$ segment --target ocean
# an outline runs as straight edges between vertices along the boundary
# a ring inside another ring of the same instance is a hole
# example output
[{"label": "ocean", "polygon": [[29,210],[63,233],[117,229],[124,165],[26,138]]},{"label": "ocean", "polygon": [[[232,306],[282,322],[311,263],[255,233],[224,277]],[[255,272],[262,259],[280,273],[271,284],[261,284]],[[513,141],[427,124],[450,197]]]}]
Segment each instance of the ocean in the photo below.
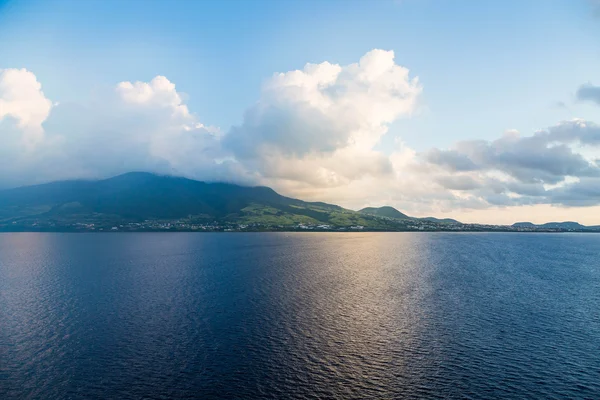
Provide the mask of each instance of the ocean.
[{"label": "ocean", "polygon": [[600,398],[600,234],[437,233],[0,233],[0,399],[256,399],[541,398]]}]

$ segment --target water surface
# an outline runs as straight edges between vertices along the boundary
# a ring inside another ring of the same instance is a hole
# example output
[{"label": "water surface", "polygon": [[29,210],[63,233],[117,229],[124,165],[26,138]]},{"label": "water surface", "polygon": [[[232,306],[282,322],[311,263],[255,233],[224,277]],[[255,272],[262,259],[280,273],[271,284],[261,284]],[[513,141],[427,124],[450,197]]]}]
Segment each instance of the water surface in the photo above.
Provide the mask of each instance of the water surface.
[{"label": "water surface", "polygon": [[344,398],[566,398],[600,398],[600,234],[329,233],[201,234],[187,233],[76,234],[20,233],[0,235],[0,398],[123,398]]}]

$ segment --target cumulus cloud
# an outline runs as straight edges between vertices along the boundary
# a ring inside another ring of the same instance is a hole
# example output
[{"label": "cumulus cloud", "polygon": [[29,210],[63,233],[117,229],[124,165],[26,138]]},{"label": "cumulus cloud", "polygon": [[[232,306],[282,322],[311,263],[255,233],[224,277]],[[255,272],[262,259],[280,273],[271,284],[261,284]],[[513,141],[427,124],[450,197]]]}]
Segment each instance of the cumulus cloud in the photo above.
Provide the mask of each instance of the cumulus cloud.
[{"label": "cumulus cloud", "polygon": [[246,111],[242,125],[233,127],[225,138],[225,146],[230,149],[237,159],[257,171],[272,184],[300,185],[305,184],[322,187],[346,185],[355,180],[368,176],[378,176],[392,173],[392,165],[387,156],[372,150],[388,129],[389,124],[401,117],[408,116],[415,111],[419,95],[422,89],[417,78],[411,78],[408,69],[395,63],[394,51],[373,50],[364,55],[358,63],[342,66],[326,62],[319,64],[307,64],[304,69],[277,74],[265,83],[260,99]]},{"label": "cumulus cloud", "polygon": [[164,76],[157,76],[148,83],[144,82],[122,82],[117,85],[116,91],[121,99],[126,103],[161,109],[166,109],[170,111],[172,117],[185,119],[192,117],[187,107],[183,102],[181,96],[176,90],[175,84],[171,82]]},{"label": "cumulus cloud", "polygon": [[41,89],[41,85],[33,73],[24,69],[0,69],[0,123],[4,119],[12,118],[20,132],[25,143],[30,146],[40,142],[43,138],[44,131],[42,125],[50,113],[52,106],[52,102],[46,98]]}]

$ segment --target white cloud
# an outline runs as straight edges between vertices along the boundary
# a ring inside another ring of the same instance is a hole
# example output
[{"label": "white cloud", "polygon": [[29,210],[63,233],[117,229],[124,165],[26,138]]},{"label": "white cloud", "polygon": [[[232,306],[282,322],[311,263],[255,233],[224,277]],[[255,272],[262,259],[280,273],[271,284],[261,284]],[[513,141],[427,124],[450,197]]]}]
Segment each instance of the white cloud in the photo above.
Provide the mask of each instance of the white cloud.
[{"label": "white cloud", "polygon": [[325,62],[318,64],[307,64],[304,69],[275,74],[264,86],[260,100],[246,111],[242,125],[233,127],[225,139],[225,144],[241,162],[262,175],[266,182],[276,187],[300,187],[304,186],[324,188],[343,186],[368,176],[374,177],[391,174],[393,169],[389,158],[373,149],[388,129],[389,124],[399,118],[411,115],[415,111],[422,88],[417,78],[410,78],[408,69],[395,63],[393,51],[373,50],[363,56],[358,63],[342,66]]},{"label": "white cloud", "polygon": [[46,98],[41,89],[41,85],[34,74],[24,69],[0,69],[0,121],[6,118],[12,118],[16,123],[17,128],[19,129],[25,144],[30,147],[38,143],[43,139],[44,131],[42,125],[49,115],[52,106],[52,102]]},{"label": "white cloud", "polygon": [[157,76],[148,83],[139,81],[134,83],[130,82],[122,82],[117,85],[116,91],[124,102],[134,104],[170,110],[174,118],[191,118],[188,108],[183,102],[181,96],[176,90],[175,84],[171,82],[164,76]]}]

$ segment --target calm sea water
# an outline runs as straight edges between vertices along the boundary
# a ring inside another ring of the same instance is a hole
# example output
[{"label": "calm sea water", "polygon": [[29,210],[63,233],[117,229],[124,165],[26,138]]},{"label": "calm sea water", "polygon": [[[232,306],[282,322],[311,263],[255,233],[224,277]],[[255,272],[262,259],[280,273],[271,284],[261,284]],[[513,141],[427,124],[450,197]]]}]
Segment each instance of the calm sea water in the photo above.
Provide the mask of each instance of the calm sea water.
[{"label": "calm sea water", "polygon": [[242,398],[476,398],[600,398],[600,234],[471,234],[433,233],[202,234],[184,233],[94,234],[18,234],[0,234],[0,399],[155,398]]}]

